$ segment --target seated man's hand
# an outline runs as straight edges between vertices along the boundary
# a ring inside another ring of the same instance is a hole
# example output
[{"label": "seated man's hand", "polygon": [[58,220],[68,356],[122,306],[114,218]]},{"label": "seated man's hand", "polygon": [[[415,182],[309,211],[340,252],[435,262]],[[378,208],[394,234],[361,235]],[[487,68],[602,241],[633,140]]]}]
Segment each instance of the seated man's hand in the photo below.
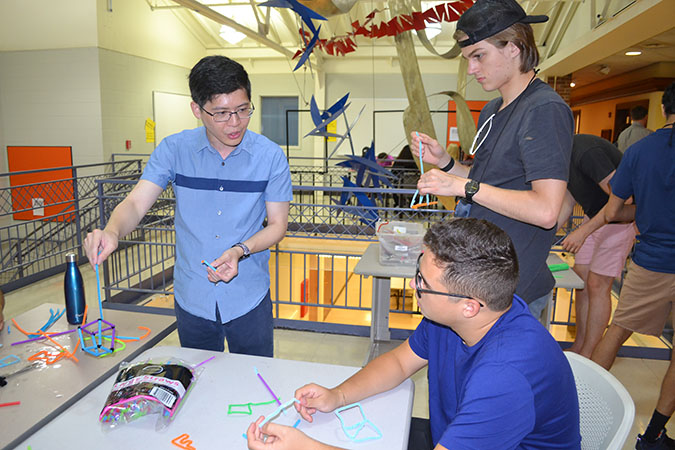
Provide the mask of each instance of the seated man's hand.
[{"label": "seated man's hand", "polygon": [[280,425],[269,422],[261,429],[258,425],[264,420],[264,416],[260,416],[255,423],[251,423],[247,431],[247,440],[248,448],[252,450],[299,450],[307,448],[318,443],[296,428]]},{"label": "seated man's hand", "polygon": [[309,422],[313,422],[312,416],[317,410],[323,412],[330,412],[343,405],[343,397],[337,389],[329,389],[312,383],[299,388],[295,393],[295,397],[301,403],[294,403],[296,409],[304,419]]}]

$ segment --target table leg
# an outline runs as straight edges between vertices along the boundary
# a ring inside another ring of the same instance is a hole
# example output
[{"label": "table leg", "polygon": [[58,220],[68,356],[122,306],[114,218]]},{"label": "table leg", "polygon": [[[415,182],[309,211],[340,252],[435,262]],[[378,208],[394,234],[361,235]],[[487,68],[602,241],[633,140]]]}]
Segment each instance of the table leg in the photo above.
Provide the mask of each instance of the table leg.
[{"label": "table leg", "polygon": [[371,324],[371,333],[370,331],[371,344],[369,354],[365,362],[366,363],[375,358],[380,354],[391,349],[386,345],[382,349],[380,344],[385,344],[389,342],[391,337],[389,326],[390,296],[390,291],[391,281],[389,277],[373,277],[372,284],[372,301]]},{"label": "table leg", "polygon": [[390,288],[391,280],[387,277],[373,277],[372,300],[371,335],[371,341],[386,341],[390,340],[389,322],[390,300]]}]

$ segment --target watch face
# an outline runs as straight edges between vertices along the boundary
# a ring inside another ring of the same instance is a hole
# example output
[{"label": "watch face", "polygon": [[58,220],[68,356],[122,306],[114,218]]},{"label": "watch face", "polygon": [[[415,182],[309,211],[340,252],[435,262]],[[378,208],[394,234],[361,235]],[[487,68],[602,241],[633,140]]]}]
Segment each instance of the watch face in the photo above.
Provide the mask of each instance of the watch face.
[{"label": "watch face", "polygon": [[465,186],[465,190],[467,194],[474,194],[478,191],[479,185],[479,183],[474,180],[470,180]]}]

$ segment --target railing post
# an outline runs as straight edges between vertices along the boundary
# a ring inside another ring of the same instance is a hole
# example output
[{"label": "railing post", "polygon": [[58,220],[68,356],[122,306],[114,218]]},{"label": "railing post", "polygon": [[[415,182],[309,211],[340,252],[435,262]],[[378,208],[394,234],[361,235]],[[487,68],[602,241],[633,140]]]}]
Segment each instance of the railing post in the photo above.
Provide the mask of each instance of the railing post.
[{"label": "railing post", "polygon": [[73,167],[71,171],[73,183],[73,194],[75,213],[76,230],[76,234],[78,253],[78,260],[83,257],[82,244],[82,237],[81,222],[82,218],[80,214],[79,201],[78,183],[77,176],[77,168]]}]

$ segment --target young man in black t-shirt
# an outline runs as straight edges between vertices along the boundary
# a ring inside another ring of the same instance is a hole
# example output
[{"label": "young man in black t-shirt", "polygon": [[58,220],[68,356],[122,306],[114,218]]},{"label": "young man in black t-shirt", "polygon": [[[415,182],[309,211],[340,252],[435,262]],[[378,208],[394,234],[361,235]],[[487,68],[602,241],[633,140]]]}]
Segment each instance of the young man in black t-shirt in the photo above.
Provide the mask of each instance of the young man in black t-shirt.
[{"label": "young man in black t-shirt", "polygon": [[456,212],[470,204],[469,217],[481,218],[493,222],[509,234],[515,245],[520,265],[520,282],[515,292],[527,302],[531,311],[538,319],[551,298],[554,280],[546,264],[555,231],[558,215],[566,191],[573,132],[573,117],[570,109],[552,88],[534,76],[539,57],[530,24],[548,20],[547,16],[528,16],[515,0],[479,0],[458,19],[455,37],[468,63],[468,71],[486,91],[498,90],[501,96],[487,104],[480,114],[477,138],[469,153],[476,153],[471,169],[455,162],[438,142],[421,133],[412,133],[412,148],[418,148],[422,144],[423,160],[439,167],[425,173],[418,182],[419,193],[463,197]]}]

